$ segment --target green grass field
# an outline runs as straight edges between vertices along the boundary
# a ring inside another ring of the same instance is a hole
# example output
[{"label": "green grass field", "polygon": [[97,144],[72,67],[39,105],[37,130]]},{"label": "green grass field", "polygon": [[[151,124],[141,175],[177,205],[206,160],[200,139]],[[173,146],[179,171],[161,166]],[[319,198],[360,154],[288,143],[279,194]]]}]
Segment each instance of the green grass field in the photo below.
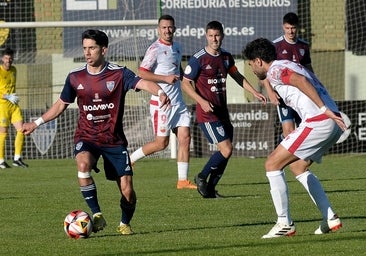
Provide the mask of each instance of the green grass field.
[{"label": "green grass field", "polygon": [[[366,159],[364,155],[333,156],[324,157],[323,165],[314,164],[312,170],[320,179],[331,201],[332,205],[343,221],[343,228],[335,233],[318,236],[312,234],[320,222],[320,215],[303,188],[287,170],[289,185],[292,215],[298,232],[294,237],[264,240],[260,237],[271,229],[276,218],[269,192],[269,188],[263,167],[264,159],[232,158],[226,172],[217,188],[219,192],[228,197],[221,199],[204,199],[194,190],[179,191],[175,189],[177,173],[175,161],[151,158],[136,163],[134,181],[138,198],[137,209],[131,224],[136,234],[132,236],[120,236],[115,231],[120,219],[119,196],[115,182],[105,181],[104,174],[94,174],[98,189],[101,206],[108,224],[106,229],[86,239],[73,240],[68,238],[63,230],[63,219],[72,209],[82,209],[89,211],[81,196],[77,182],[74,160],[29,160],[30,169],[13,168],[0,171],[0,203],[1,207],[0,236],[0,255],[180,255],[356,255],[366,255],[365,245],[366,237],[366,177],[365,173]],[[206,159],[191,159],[191,179],[205,163]]]}]

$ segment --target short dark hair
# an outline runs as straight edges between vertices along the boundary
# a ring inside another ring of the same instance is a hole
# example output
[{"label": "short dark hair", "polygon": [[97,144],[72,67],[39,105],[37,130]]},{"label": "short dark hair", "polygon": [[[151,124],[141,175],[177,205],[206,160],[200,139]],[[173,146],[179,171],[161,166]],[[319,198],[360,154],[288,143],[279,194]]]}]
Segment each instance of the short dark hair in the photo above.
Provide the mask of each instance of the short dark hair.
[{"label": "short dark hair", "polygon": [[13,56],[14,54],[14,50],[12,50],[12,49],[8,47],[6,48],[2,51],[2,56],[6,55]]},{"label": "short dark hair", "polygon": [[244,59],[249,60],[253,60],[257,58],[259,58],[268,63],[269,63],[277,59],[276,51],[275,47],[271,41],[265,38],[258,38],[248,43],[242,52]]},{"label": "short dark hair", "polygon": [[165,14],[166,15],[162,15],[158,20],[158,22],[159,24],[161,20],[165,20],[172,21],[173,23],[173,25],[175,25],[175,21],[173,17],[171,15]]},{"label": "short dark hair", "polygon": [[288,12],[290,13],[286,13],[283,18],[283,24],[287,23],[288,24],[297,26],[298,24],[299,26],[299,19],[297,15],[298,14],[296,14],[292,12]]},{"label": "short dark hair", "polygon": [[221,34],[225,34],[224,33],[223,25],[218,21],[210,21],[206,26],[206,32],[210,29],[219,30]]},{"label": "short dark hair", "polygon": [[82,34],[82,41],[85,39],[91,39],[95,41],[97,45],[101,46],[102,47],[108,47],[108,42],[109,44],[108,37],[103,31],[90,29],[85,31]]}]

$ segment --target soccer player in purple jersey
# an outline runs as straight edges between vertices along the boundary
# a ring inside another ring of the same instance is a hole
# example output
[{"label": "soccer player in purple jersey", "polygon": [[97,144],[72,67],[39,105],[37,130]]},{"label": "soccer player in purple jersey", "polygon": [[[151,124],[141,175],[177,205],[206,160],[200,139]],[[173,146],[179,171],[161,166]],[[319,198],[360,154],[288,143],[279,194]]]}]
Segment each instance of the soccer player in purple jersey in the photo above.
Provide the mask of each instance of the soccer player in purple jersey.
[{"label": "soccer player in purple jersey", "polygon": [[232,143],[233,135],[233,127],[230,121],[227,105],[226,92],[226,82],[228,74],[241,86],[250,92],[259,100],[265,102],[266,100],[265,96],[256,91],[238,70],[236,66],[232,55],[221,47],[224,36],[223,25],[217,21],[210,21],[206,27],[206,35],[207,45],[193,55],[185,69],[182,84],[182,89],[197,103],[196,112],[197,122],[207,138],[209,142],[216,145],[218,149],[210,158],[199,174],[195,178],[198,192],[205,198],[213,198],[220,197],[215,188],[224,172],[233,149]]},{"label": "soccer player in purple jersey", "polygon": [[315,230],[314,234],[322,234],[338,230],[342,225],[341,221],[332,208],[319,180],[309,169],[310,165],[314,162],[320,162],[325,152],[336,143],[342,133],[346,128],[336,104],[316,76],[301,65],[287,60],[277,60],[275,46],[268,39],[260,38],[249,43],[243,51],[244,58],[248,60],[253,73],[261,80],[268,79],[273,89],[277,91],[281,98],[300,115],[302,121],[298,127],[282,141],[268,157],[265,163],[266,175],[269,181],[272,199],[277,215],[277,223],[263,238],[272,238],[295,235],[295,226],[290,215],[287,183],[285,177],[284,168],[290,164],[292,165],[291,171],[307,191],[310,197],[321,213],[323,220],[319,228]]},{"label": "soccer player in purple jersey", "polygon": [[[294,62],[299,63],[305,67],[313,73],[313,69],[311,64],[311,60],[309,47],[309,43],[298,37],[297,33],[299,25],[299,20],[298,15],[292,12],[288,12],[283,17],[283,24],[282,26],[284,33],[283,35],[273,41],[276,48],[277,58],[279,60],[289,60]],[[282,127],[282,133],[281,137],[283,138],[293,131],[297,125],[301,122],[299,115],[290,107],[285,104],[281,98],[278,99],[278,95],[274,93],[270,86],[269,87],[268,81],[264,81],[270,101],[277,105],[278,114]]]},{"label": "soccer player in purple jersey", "polygon": [[121,195],[120,206],[122,212],[120,222],[117,231],[123,235],[133,234],[130,223],[135,211],[136,201],[136,195],[133,187],[132,170],[127,149],[127,141],[122,128],[125,98],[127,91],[131,89],[136,91],[143,90],[159,96],[160,106],[164,108],[169,106],[170,100],[156,83],[141,79],[128,69],[105,61],[108,47],[108,37],[104,32],[97,30],[86,30],[82,35],[82,44],[86,65],[72,71],[68,75],[59,99],[53,105],[50,109],[34,122],[23,124],[23,131],[26,135],[32,133],[39,125],[57,118],[76,98],[79,109],[79,118],[74,138],[75,146],[74,152],[78,171],[78,179],[81,192],[93,215],[93,233],[104,229],[106,222],[102,214],[97,197],[97,189],[91,174],[101,156],[103,157],[105,174],[108,180],[115,180]]}]

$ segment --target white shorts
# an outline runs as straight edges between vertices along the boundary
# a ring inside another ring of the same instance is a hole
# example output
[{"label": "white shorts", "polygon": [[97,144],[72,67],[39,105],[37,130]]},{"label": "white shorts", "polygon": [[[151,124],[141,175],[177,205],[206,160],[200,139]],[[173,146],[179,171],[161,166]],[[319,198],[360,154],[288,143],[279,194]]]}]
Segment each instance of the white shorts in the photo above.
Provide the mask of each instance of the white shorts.
[{"label": "white shorts", "polygon": [[190,123],[191,117],[185,104],[183,103],[179,105],[174,105],[165,110],[160,109],[159,102],[154,100],[150,100],[150,111],[151,119],[155,136],[169,136],[171,130],[177,127],[190,127]]},{"label": "white shorts", "polygon": [[303,122],[291,133],[283,140],[282,139],[281,145],[283,146],[292,154],[303,160],[311,160],[320,163],[323,155],[335,144],[341,135],[342,131],[334,121],[326,116],[323,114],[316,117],[310,118],[313,120],[307,120]]}]

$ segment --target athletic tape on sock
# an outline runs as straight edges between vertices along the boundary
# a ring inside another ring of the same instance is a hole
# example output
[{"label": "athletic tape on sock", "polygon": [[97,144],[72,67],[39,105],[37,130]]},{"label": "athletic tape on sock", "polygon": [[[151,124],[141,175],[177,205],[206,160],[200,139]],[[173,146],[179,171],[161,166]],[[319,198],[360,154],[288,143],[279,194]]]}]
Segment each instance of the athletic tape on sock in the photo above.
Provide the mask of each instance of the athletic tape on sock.
[{"label": "athletic tape on sock", "polygon": [[78,178],[86,178],[84,179],[89,178],[91,177],[91,172],[84,172],[78,171]]}]

